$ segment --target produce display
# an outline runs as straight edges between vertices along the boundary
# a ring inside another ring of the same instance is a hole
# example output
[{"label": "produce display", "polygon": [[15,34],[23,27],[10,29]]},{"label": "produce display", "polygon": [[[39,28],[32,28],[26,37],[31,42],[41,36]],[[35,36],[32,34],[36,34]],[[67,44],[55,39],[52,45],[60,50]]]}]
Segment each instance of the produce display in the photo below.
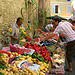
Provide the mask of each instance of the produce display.
[{"label": "produce display", "polygon": [[[41,62],[35,58],[34,59],[30,57],[27,55],[28,56],[21,55],[15,52],[16,53],[12,52],[14,53],[11,53],[15,55],[20,58],[17,58],[13,64],[9,64],[8,63],[7,68],[3,69],[5,70],[0,69],[0,73],[1,72],[6,75],[25,75],[23,74],[28,75],[28,74],[31,75],[37,75],[37,73],[38,72],[40,75],[45,75],[43,72],[46,72],[48,71],[49,66],[50,65],[42,62]],[[34,72],[35,71],[30,70],[27,66],[25,69],[22,69],[17,67],[18,65],[22,60],[24,60],[30,63],[34,63],[33,62],[36,64],[40,65],[40,68],[39,68],[37,72]],[[42,72],[40,71],[44,71]]]},{"label": "produce display", "polygon": [[50,53],[46,50],[44,46],[43,47],[39,47],[37,44],[29,43],[24,44],[26,45],[22,45],[26,48],[29,48],[35,50],[35,52],[33,53],[36,53],[32,55],[35,55],[33,57],[37,58],[42,61],[45,62],[43,61],[47,62],[51,61],[50,57]]},{"label": "produce display", "polygon": [[63,49],[59,47],[60,48],[57,48],[54,54],[51,58],[52,62],[52,66],[54,67],[52,70],[52,72],[58,74],[62,74],[63,75],[65,71],[64,70],[65,58],[65,53],[64,49]]},{"label": "produce display", "polygon": [[8,62],[9,59],[7,54],[3,53],[4,54],[0,56],[0,63],[2,63],[2,64],[7,66]]},{"label": "produce display", "polygon": [[[26,39],[22,39],[21,38],[20,43],[22,42],[22,44],[21,45],[17,44],[12,45],[11,43],[9,48],[7,47],[4,48],[3,46],[3,48],[0,52],[0,73],[1,73],[0,75],[4,75],[2,74],[7,75],[49,75],[47,74],[52,73],[52,70],[51,67],[53,67],[56,69],[53,72],[53,73],[59,74],[57,73],[60,71],[61,71],[63,75],[64,70],[63,67],[64,69],[65,57],[65,53],[64,49],[58,46],[57,48],[56,45],[56,44],[58,40],[58,36],[54,35],[56,36],[51,39],[44,41],[40,41],[40,38],[38,37],[37,37],[31,41],[32,39],[30,37],[26,36]],[[41,38],[44,37],[50,34],[51,33],[46,33],[44,32],[40,35],[42,35]]]}]

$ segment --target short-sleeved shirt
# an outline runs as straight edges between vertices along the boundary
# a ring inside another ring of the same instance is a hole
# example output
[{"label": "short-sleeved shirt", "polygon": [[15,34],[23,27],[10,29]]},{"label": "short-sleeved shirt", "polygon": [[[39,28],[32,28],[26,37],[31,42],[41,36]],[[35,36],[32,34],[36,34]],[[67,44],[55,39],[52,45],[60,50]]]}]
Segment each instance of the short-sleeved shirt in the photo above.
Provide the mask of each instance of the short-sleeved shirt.
[{"label": "short-sleeved shirt", "polygon": [[65,37],[67,42],[69,42],[75,40],[75,32],[72,28],[72,24],[66,21],[67,22],[60,22],[53,33],[56,34],[61,34]]},{"label": "short-sleeved shirt", "polygon": [[52,26],[53,28],[53,25],[51,24],[49,24],[44,28],[48,31],[52,30],[51,29]]},{"label": "short-sleeved shirt", "polygon": [[[19,31],[20,28],[18,28],[18,26],[15,22],[11,27],[12,29],[12,35],[10,36],[15,36],[17,38],[19,35],[20,34]],[[16,41],[15,39],[11,37],[11,42],[12,44],[16,44],[17,43],[17,39]],[[24,30],[25,30],[23,26],[24,25],[19,26],[22,27],[23,29]]]}]

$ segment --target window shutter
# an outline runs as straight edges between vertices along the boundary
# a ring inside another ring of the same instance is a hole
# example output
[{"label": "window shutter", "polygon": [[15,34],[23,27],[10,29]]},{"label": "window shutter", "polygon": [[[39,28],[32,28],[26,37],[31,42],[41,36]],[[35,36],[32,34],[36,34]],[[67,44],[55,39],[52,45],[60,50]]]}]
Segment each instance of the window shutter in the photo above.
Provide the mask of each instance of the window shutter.
[{"label": "window shutter", "polygon": [[59,4],[58,13],[61,13],[61,6]]},{"label": "window shutter", "polygon": [[51,5],[51,13],[53,13],[53,5]]},{"label": "window shutter", "polygon": [[54,6],[54,14],[55,12],[55,4]]},{"label": "window shutter", "polygon": [[67,6],[67,14],[71,14],[71,6]]}]

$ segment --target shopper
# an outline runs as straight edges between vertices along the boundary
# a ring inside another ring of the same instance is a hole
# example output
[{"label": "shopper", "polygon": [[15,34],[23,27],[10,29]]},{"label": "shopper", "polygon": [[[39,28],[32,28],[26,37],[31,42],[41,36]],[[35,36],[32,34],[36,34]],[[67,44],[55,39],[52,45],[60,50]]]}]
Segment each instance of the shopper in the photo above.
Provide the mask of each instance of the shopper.
[{"label": "shopper", "polygon": [[[66,55],[69,65],[69,71],[72,72],[72,58],[75,52],[75,33],[74,29],[75,31],[75,26],[73,26],[70,22],[66,21],[65,22],[61,22],[60,18],[55,18],[53,19],[54,25],[56,25],[57,26],[54,32],[50,34],[50,35],[43,38],[40,38],[41,41],[44,41],[50,38],[51,38],[57,34],[62,34],[65,38],[67,42],[66,51]],[[75,23],[75,21],[72,22]]]},{"label": "shopper", "polygon": [[11,40],[11,44],[17,44],[19,41],[18,37],[19,35],[19,31],[20,27],[22,27],[24,31],[23,23],[23,19],[20,17],[18,18],[17,19],[16,23],[15,23],[11,26],[12,30]]}]

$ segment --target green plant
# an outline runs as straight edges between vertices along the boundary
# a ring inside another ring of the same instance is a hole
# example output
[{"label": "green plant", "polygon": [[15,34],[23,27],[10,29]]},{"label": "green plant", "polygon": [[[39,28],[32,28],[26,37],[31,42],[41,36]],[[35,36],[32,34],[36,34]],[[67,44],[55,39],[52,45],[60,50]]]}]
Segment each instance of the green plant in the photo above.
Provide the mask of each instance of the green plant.
[{"label": "green plant", "polygon": [[[50,15],[50,13],[47,13],[47,11],[49,11],[50,12],[49,8],[48,10],[45,8],[43,10],[41,10],[41,14],[39,14],[40,15],[40,18],[38,19],[38,16],[37,16],[38,14],[34,12],[37,11],[38,8],[39,6],[38,3],[35,0],[24,0],[25,1],[25,6],[23,8],[21,8],[21,15],[25,23],[28,27],[26,30],[28,30],[28,29],[30,26],[28,25],[28,20],[31,20],[31,23],[30,23],[33,30],[32,33],[33,32],[33,36],[34,36],[34,29],[38,29],[41,28],[43,31],[46,24],[47,24],[47,14],[49,14]],[[31,12],[28,12],[28,1],[32,1],[30,3],[31,4]],[[39,19],[41,19],[42,16],[43,16],[43,19],[42,19],[42,25],[39,25]],[[28,16],[26,19],[24,18],[25,17],[24,14],[27,14]],[[32,20],[31,20],[31,16],[33,16],[34,18],[32,18]],[[37,30],[36,32],[38,32]],[[34,16],[34,15],[36,15]],[[27,19],[27,21],[26,20]],[[25,19],[25,20],[24,20]]]},{"label": "green plant", "polygon": [[5,65],[0,64],[0,68],[4,69],[7,68]]},{"label": "green plant", "polygon": [[0,75],[4,75],[4,74],[0,72]]}]

